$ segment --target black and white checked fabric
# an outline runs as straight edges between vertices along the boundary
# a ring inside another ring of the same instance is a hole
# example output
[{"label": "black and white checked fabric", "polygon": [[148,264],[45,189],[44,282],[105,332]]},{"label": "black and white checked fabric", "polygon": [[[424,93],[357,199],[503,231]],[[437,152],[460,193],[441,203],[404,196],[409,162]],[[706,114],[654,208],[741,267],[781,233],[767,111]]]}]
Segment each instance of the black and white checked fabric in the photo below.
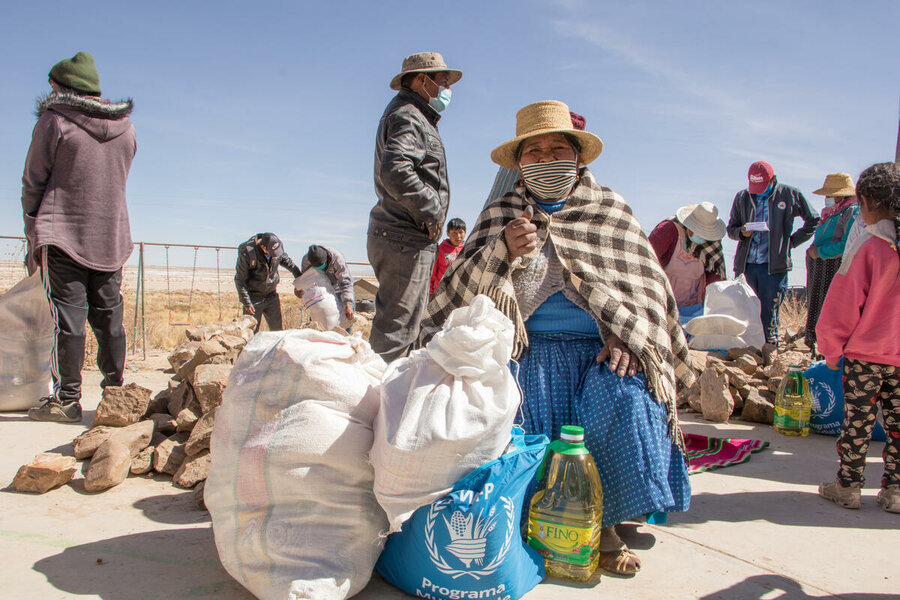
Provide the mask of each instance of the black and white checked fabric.
[{"label": "black and white checked fabric", "polygon": [[512,320],[516,329],[516,347],[513,357],[518,357],[529,343],[516,299],[504,238],[504,227],[511,219],[521,216],[526,206],[533,206],[539,248],[521,260],[526,265],[551,235],[566,275],[580,295],[586,300],[602,334],[614,333],[639,357],[644,367],[651,392],[668,410],[670,438],[682,445],[675,406],[676,386],[690,387],[694,380],[687,344],[679,322],[676,303],[667,278],[647,238],[630,208],[618,194],[598,184],[587,168],[582,168],[579,181],[563,208],[550,216],[525,195],[521,180],[513,192],[495,200],[481,213],[465,246],[444,277],[428,307],[419,338],[424,345],[441,327],[453,310],[468,303],[478,294],[489,295],[502,312]]}]

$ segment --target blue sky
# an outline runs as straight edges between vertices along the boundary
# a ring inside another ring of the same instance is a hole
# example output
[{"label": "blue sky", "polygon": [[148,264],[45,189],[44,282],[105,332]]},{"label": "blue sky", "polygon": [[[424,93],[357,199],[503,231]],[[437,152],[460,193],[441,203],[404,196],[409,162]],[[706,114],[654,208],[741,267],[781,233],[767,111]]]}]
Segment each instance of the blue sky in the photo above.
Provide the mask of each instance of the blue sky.
[{"label": "blue sky", "polygon": [[[137,241],[235,245],[261,230],[279,233],[289,253],[298,258],[311,242],[338,246],[350,260],[364,261],[368,212],[375,201],[372,179],[374,137],[379,117],[394,93],[387,87],[405,55],[422,50],[440,50],[450,66],[465,72],[440,125],[447,155],[451,189],[450,216],[473,223],[497,173],[489,151],[514,135],[516,110],[540,99],[560,99],[587,118],[587,128],[604,139],[604,152],[590,167],[600,181],[625,197],[647,231],[687,202],[713,201],[726,220],[735,193],[746,184],[747,166],[758,158],[771,161],[781,182],[796,186],[820,209],[822,197],[811,195],[829,172],[846,171],[855,176],[871,163],[894,159],[900,95],[900,3],[890,0],[859,3],[821,1],[781,2],[583,2],[578,0],[447,2],[181,2],[125,3],[93,12],[87,4],[52,2],[7,4],[0,25],[0,48],[6,59],[0,95],[0,235],[21,235],[20,176],[34,121],[34,99],[48,91],[47,74],[52,64],[83,49],[95,56],[105,97],[134,97],[138,149],[127,188],[133,236]],[[796,250],[791,284],[804,283],[801,253]]]}]

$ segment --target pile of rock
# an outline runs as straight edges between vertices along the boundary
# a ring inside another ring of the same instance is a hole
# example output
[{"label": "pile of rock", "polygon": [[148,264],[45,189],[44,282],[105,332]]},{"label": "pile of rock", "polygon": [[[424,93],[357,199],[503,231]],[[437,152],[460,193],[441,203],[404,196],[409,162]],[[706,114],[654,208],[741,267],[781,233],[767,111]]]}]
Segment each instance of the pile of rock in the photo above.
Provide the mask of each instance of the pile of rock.
[{"label": "pile of rock", "polygon": [[38,455],[32,463],[21,467],[13,483],[16,490],[41,493],[68,482],[77,470],[75,460],[90,460],[84,483],[85,491],[98,492],[120,484],[130,474],[140,475],[153,472],[171,475],[176,486],[192,489],[206,479],[209,466],[209,444],[217,408],[220,404],[234,361],[253,334],[255,323],[252,317],[244,317],[234,323],[203,326],[186,330],[187,340],[167,358],[175,373],[165,390],[152,397],[152,391],[133,383],[124,387],[105,387],[90,429],[74,439],[74,458],[50,454]]},{"label": "pile of rock", "polygon": [[691,350],[691,358],[698,377],[693,387],[679,396],[679,405],[702,414],[703,418],[715,422],[726,422],[733,416],[746,421],[771,424],[774,419],[774,404],[777,390],[791,365],[800,365],[805,369],[811,362],[810,351],[803,341],[805,331],[786,333],[780,349],[771,344],[765,344],[762,349],[748,348],[731,348],[724,357],[720,353]]}]

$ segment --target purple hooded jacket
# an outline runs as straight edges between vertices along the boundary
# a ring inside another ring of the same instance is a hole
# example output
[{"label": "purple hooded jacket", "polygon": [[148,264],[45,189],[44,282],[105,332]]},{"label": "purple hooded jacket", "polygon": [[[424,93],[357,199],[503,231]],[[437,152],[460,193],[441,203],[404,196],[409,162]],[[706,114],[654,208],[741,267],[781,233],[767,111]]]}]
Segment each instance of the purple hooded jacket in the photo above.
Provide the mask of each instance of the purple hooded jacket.
[{"label": "purple hooded jacket", "polygon": [[35,249],[49,245],[56,246],[85,268],[101,271],[116,271],[125,264],[133,249],[126,203],[126,180],[137,147],[134,128],[128,116],[133,108],[131,100],[112,104],[106,99],[62,93],[53,93],[39,101],[37,109],[38,119],[27,156],[23,175],[22,202],[29,255],[25,258],[32,272]]}]

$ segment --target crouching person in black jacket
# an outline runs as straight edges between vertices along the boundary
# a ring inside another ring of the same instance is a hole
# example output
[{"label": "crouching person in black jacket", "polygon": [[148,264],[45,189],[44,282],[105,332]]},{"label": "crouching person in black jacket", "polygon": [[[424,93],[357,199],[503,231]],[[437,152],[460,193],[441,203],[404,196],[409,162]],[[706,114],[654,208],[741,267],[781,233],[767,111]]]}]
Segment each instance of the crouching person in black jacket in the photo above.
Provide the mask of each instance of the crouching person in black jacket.
[{"label": "crouching person in black jacket", "polygon": [[243,313],[254,316],[257,321],[256,330],[257,332],[264,316],[269,330],[276,331],[283,329],[281,307],[277,291],[279,280],[278,267],[281,266],[291,271],[294,277],[298,277],[301,271],[284,251],[281,241],[275,234],[267,232],[257,234],[239,246],[234,280],[240,300],[243,306]]}]

